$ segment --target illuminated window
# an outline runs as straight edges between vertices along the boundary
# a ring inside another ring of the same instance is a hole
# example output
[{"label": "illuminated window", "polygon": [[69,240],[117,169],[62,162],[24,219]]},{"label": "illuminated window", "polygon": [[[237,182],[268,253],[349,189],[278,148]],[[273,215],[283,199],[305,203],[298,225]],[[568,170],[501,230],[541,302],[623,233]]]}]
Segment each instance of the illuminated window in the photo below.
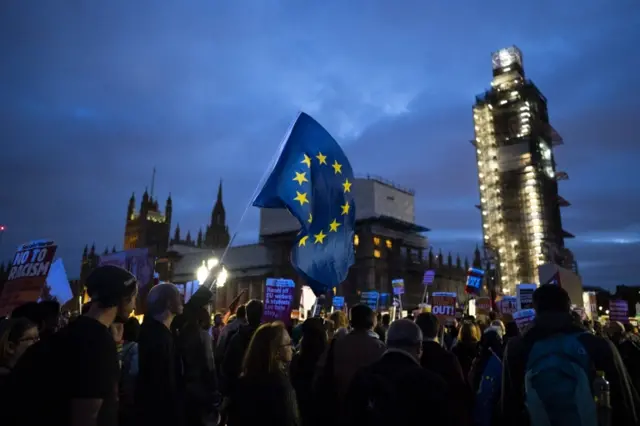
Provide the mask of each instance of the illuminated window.
[{"label": "illuminated window", "polygon": [[378,237],[374,237],[373,239],[374,245],[379,246],[380,244],[380,238]]},{"label": "illuminated window", "polygon": [[359,245],[359,237],[356,233],[356,235],[354,235],[354,245],[357,246]]},{"label": "illuminated window", "polygon": [[386,240],[386,246],[389,250],[390,249],[393,247],[392,241],[390,240]]},{"label": "illuminated window", "polygon": [[379,258],[381,257],[381,253],[380,250],[376,249],[375,249],[373,253],[375,258]]}]

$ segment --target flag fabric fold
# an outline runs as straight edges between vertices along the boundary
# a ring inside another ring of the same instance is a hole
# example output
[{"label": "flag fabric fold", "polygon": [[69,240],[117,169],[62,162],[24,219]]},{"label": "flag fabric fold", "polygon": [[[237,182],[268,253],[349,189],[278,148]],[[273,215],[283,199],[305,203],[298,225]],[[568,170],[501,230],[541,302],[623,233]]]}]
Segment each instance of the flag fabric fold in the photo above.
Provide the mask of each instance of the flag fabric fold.
[{"label": "flag fabric fold", "polygon": [[300,113],[281,149],[280,155],[264,185],[253,202],[254,206],[264,208],[285,208],[297,219],[301,227],[292,249],[291,260],[293,265],[317,296],[324,293],[346,280],[349,268],[354,262],[354,241],[356,209],[353,193],[354,176],[350,163],[338,143],[320,124],[307,114]]}]

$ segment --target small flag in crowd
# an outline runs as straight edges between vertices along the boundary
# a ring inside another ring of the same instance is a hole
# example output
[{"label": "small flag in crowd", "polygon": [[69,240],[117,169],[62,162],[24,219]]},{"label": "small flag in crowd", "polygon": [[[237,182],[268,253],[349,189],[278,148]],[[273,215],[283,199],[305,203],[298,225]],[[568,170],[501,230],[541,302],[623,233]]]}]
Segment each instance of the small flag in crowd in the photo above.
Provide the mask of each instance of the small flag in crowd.
[{"label": "small flag in crowd", "polygon": [[265,184],[253,203],[255,207],[270,208],[286,208],[300,222],[301,228],[292,250],[292,263],[316,295],[324,294],[345,280],[350,267],[354,262],[355,206],[352,187],[354,180],[352,168],[346,156],[334,138],[317,122],[307,114],[300,113],[283,146],[280,155]]}]

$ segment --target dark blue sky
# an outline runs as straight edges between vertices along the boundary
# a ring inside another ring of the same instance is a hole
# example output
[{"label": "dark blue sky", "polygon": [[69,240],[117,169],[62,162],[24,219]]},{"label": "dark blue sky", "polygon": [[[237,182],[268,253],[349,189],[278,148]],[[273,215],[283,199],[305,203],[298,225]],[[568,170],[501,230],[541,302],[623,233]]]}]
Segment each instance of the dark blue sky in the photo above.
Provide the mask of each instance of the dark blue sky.
[{"label": "dark blue sky", "polygon": [[467,142],[474,136],[471,109],[475,96],[489,86],[491,72],[490,52],[513,43],[523,49],[526,72],[548,98],[552,122],[566,142],[555,151],[559,169],[569,173],[570,180],[561,184],[561,194],[573,204],[562,211],[566,229],[578,236],[568,243],[577,256],[586,285],[640,284],[636,267],[640,254],[640,144],[638,126],[640,115],[640,4],[637,0],[520,2],[344,0],[328,1],[212,1],[4,1],[0,15],[0,222],[8,227],[0,247],[0,259],[9,259],[17,244],[36,238],[55,238],[70,275],[77,275],[83,246],[94,241],[99,249],[116,244],[121,249],[127,201],[133,190],[139,196],[150,183],[152,167],[157,166],[156,193],[163,201],[171,191],[174,201],[174,221],[193,232],[208,222],[219,179],[224,178],[225,200],[231,231],[239,231],[238,242],[256,241],[258,214],[254,208],[240,228],[236,222],[291,120],[300,108],[317,118],[345,147],[357,174],[377,174],[417,190],[416,207],[418,222],[433,229],[430,235],[432,246],[469,255],[481,238],[474,148]]}]

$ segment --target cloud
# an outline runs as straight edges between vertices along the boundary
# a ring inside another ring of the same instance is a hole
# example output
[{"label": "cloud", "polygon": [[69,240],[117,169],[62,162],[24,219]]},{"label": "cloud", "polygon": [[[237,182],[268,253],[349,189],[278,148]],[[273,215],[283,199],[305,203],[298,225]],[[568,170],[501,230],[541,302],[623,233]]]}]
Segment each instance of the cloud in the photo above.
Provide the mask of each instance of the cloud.
[{"label": "cloud", "polygon": [[[196,1],[178,5],[168,1],[120,1],[36,5],[18,1],[4,7],[0,22],[0,44],[5,60],[0,71],[0,131],[3,140],[0,173],[0,221],[9,227],[0,246],[0,258],[8,258],[16,244],[34,238],[56,238],[70,275],[77,274],[82,247],[88,243],[121,247],[127,200],[133,191],[139,196],[150,184],[152,167],[158,168],[154,192],[163,201],[171,192],[174,202],[174,222],[194,233],[209,220],[219,179],[223,178],[228,224],[241,242],[257,240],[258,213],[251,207],[243,225],[236,223],[297,110],[307,110],[341,140],[358,174],[376,174],[417,190],[417,221],[434,230],[429,236],[433,246],[470,255],[479,239],[480,224],[475,159],[469,140],[473,137],[471,107],[475,96],[490,86],[490,52],[515,42],[523,51],[527,74],[548,98],[551,121],[566,141],[555,153],[558,167],[571,175],[561,186],[561,194],[573,204],[563,211],[564,226],[578,237],[568,243],[580,260],[605,263],[584,269],[585,282],[625,283],[635,277],[630,267],[638,253],[634,234],[640,213],[640,169],[634,165],[640,151],[635,137],[640,84],[632,71],[640,66],[635,42],[640,34],[640,11],[632,0],[611,5],[593,0],[582,2],[580,8],[547,0],[533,4],[496,1],[490,9],[481,3],[456,0],[444,3],[409,1],[398,4],[381,0],[306,2],[280,1],[239,6],[231,2]],[[497,19],[496,10],[507,11],[519,19]]]}]

